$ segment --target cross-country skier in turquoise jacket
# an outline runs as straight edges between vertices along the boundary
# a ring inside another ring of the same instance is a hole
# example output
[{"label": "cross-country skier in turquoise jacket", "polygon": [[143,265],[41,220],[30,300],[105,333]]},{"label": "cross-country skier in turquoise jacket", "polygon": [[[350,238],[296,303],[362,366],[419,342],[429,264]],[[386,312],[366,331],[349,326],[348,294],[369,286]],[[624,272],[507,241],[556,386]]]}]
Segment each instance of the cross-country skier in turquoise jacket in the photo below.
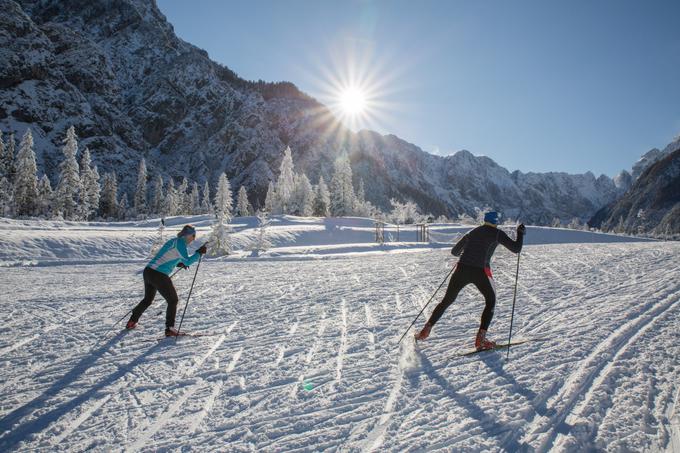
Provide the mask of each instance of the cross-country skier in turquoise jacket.
[{"label": "cross-country skier in turquoise jacket", "polygon": [[175,238],[167,241],[143,270],[144,290],[144,297],[137,306],[133,309],[131,317],[126,325],[126,329],[134,329],[143,313],[151,305],[157,291],[166,299],[167,303],[165,336],[177,336],[178,333],[174,326],[178,301],[177,293],[171,279],[170,275],[175,267],[186,268],[197,261],[201,255],[206,253],[206,245],[201,246],[192,256],[188,255],[187,246],[196,239],[196,229],[191,225],[185,225]]}]

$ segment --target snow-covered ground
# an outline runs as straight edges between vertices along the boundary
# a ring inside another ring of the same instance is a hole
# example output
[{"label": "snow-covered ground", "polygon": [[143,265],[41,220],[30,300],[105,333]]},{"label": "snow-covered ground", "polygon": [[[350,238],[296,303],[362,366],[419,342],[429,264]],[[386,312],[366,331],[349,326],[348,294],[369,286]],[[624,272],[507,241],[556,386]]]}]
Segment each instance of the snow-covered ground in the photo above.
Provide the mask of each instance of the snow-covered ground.
[{"label": "snow-covered ground", "polygon": [[[433,330],[432,338],[416,349],[411,340],[397,346],[399,337],[449,271],[453,262],[448,247],[413,243],[374,245],[372,223],[361,219],[282,219],[275,219],[272,233],[277,246],[262,258],[250,258],[245,250],[225,259],[206,259],[201,265],[182,329],[215,335],[161,341],[165,303],[159,298],[145,314],[137,331],[123,332],[109,327],[142,297],[140,272],[156,227],[150,223],[94,224],[0,221],[0,258],[11,265],[1,270],[0,291],[5,295],[0,320],[0,451],[137,451],[176,451],[190,447],[198,451],[500,451],[593,451],[680,451],[680,373],[678,331],[680,324],[680,244],[657,242],[607,242],[627,239],[590,233],[530,228],[522,255],[513,338],[538,340],[511,348],[509,361],[501,351],[461,357],[456,354],[470,348],[483,306],[481,295],[467,287]],[[494,260],[499,300],[490,333],[500,341],[508,336],[516,256],[500,248]],[[195,268],[180,273],[175,279],[183,306]],[[439,234],[454,237],[465,228],[439,226]],[[252,220],[243,219],[236,236],[251,234]],[[190,220],[206,231],[208,218],[173,220],[176,226]],[[428,316],[441,295],[425,310]]]}]

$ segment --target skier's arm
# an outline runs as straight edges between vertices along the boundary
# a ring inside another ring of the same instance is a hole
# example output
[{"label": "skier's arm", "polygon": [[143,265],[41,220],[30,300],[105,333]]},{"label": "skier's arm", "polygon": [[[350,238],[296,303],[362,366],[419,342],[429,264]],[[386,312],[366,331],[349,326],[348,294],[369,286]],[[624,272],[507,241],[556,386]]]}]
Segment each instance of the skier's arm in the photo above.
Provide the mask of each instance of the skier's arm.
[{"label": "skier's arm", "polygon": [[522,250],[524,234],[518,230],[517,239],[513,241],[504,231],[498,230],[499,233],[498,238],[499,243],[501,244],[514,253],[518,253]]},{"label": "skier's arm", "polygon": [[186,244],[183,239],[182,241],[181,239],[177,241],[177,249],[180,255],[181,262],[185,265],[189,266],[198,261],[200,255],[197,251],[191,256],[189,256],[187,251]]},{"label": "skier's arm", "polygon": [[468,240],[468,234],[466,234],[458,241],[452,249],[451,251],[452,255],[456,256],[460,256],[466,245]]}]

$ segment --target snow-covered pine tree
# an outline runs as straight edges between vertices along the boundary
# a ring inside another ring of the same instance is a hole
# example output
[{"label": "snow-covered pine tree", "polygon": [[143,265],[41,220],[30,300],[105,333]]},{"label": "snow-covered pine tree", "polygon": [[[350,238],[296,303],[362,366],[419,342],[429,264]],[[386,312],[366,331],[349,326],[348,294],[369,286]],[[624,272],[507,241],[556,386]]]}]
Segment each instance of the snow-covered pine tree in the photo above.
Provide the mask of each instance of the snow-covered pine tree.
[{"label": "snow-covered pine tree", "polygon": [[269,224],[269,216],[267,211],[258,211],[256,214],[258,221],[258,228],[257,235],[252,244],[251,248],[253,256],[258,256],[260,252],[268,250],[272,245],[268,238],[267,228]]},{"label": "snow-covered pine tree", "polygon": [[142,216],[148,213],[147,206],[147,171],[145,159],[141,159],[139,166],[133,204],[134,212],[136,216]]},{"label": "snow-covered pine tree", "polygon": [[232,194],[229,181],[224,172],[220,176],[214,203],[214,210],[216,219],[212,226],[212,230],[209,241],[211,242],[210,254],[214,255],[218,255],[223,253],[230,254],[232,245],[230,236],[231,230],[229,226],[232,216]]},{"label": "snow-covered pine tree", "polygon": [[312,186],[307,177],[304,173],[295,176],[295,189],[291,201],[291,205],[294,211],[291,213],[302,216],[311,216],[313,212],[314,193]]},{"label": "snow-covered pine tree", "polygon": [[129,201],[128,194],[124,191],[121,195],[118,207],[118,211],[117,218],[122,221],[127,220],[130,215],[130,209],[128,199]]},{"label": "snow-covered pine tree", "polygon": [[79,218],[80,211],[79,207],[81,199],[82,187],[79,166],[76,157],[78,145],[75,130],[72,125],[67,131],[66,137],[62,149],[65,159],[60,165],[60,176],[55,195],[55,199],[56,209],[62,213],[64,219],[70,220],[74,220]]},{"label": "snow-covered pine tree", "polygon": [[264,207],[264,211],[268,213],[273,213],[275,205],[276,195],[274,185],[272,181],[270,181],[268,187],[265,199]]},{"label": "snow-covered pine tree", "polygon": [[334,166],[334,174],[331,183],[331,214],[336,217],[353,215],[354,211],[355,197],[352,180],[352,172],[349,160],[346,155],[336,159]]},{"label": "snow-covered pine tree", "polygon": [[190,200],[189,205],[189,213],[193,215],[197,215],[201,213],[200,196],[198,183],[193,182],[191,187],[191,191],[189,197]]},{"label": "snow-covered pine tree", "polygon": [[82,153],[80,165],[80,178],[82,186],[80,213],[81,218],[88,220],[92,218],[98,211],[100,198],[100,193],[101,189],[99,179],[99,174],[96,166],[91,166],[91,159],[89,150],[86,146]]},{"label": "snow-covered pine tree", "polygon": [[92,210],[90,217],[94,217],[99,210],[101,194],[100,176],[96,165],[92,167],[91,175],[86,187],[87,194],[90,206]]},{"label": "snow-covered pine tree", "polygon": [[104,173],[101,192],[100,207],[100,215],[105,219],[117,217],[119,212],[118,197],[118,185],[116,173]]},{"label": "snow-covered pine tree", "polygon": [[14,167],[16,171],[14,177],[14,195],[15,213],[19,216],[29,216],[34,215],[36,210],[37,190],[37,168],[35,156],[33,149],[33,138],[29,127],[24,135],[21,141],[16,161]]},{"label": "snow-covered pine tree", "polygon": [[176,190],[174,186],[174,182],[171,176],[168,181],[168,184],[163,204],[162,213],[163,216],[173,216],[177,214],[178,210],[178,206],[177,199]]},{"label": "snow-covered pine tree", "polygon": [[252,210],[248,199],[247,192],[245,186],[241,186],[238,193],[237,202],[237,210],[236,208],[237,215],[242,217],[249,216]]},{"label": "snow-covered pine tree", "polygon": [[330,194],[327,186],[322,176],[320,176],[318,184],[316,190],[316,194],[314,202],[313,215],[323,217],[328,217],[330,214]]},{"label": "snow-covered pine tree", "polygon": [[187,178],[183,177],[181,182],[177,189],[176,201],[177,207],[177,215],[185,215],[190,214],[190,209],[189,207],[190,203],[188,191],[189,184]]},{"label": "snow-covered pine tree", "polygon": [[11,217],[13,213],[14,202],[13,195],[14,190],[8,179],[5,177],[0,177],[0,216]]},{"label": "snow-covered pine tree", "polygon": [[212,211],[212,206],[210,194],[210,186],[207,180],[204,185],[203,192],[203,196],[201,204],[201,212],[204,214],[210,214]]},{"label": "snow-covered pine tree", "polygon": [[290,147],[286,147],[284,151],[284,156],[280,166],[280,173],[275,187],[276,199],[274,206],[274,210],[276,213],[289,214],[290,212],[291,199],[293,195],[294,187],[294,169],[292,155]]},{"label": "snow-covered pine tree", "polygon": [[15,140],[14,135],[12,132],[8,137],[7,141],[2,143],[3,149],[0,155],[0,166],[1,170],[0,177],[5,176],[10,185],[14,185],[14,179],[16,171],[15,152]]},{"label": "snow-covered pine tree", "polygon": [[151,209],[152,213],[156,215],[161,215],[163,211],[164,199],[165,198],[163,188],[164,184],[162,176],[159,174],[154,181],[153,188],[152,206]]},{"label": "snow-covered pine tree", "polygon": [[43,175],[38,184],[38,190],[37,213],[40,217],[47,219],[51,217],[52,206],[53,200],[53,190],[51,186],[51,183],[47,175]]}]

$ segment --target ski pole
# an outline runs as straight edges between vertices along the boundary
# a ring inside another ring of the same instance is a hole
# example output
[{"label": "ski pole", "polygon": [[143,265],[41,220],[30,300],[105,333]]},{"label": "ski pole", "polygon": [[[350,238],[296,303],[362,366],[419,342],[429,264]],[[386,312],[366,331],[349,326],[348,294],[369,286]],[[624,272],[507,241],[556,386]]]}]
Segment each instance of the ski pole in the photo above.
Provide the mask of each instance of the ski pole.
[{"label": "ski pole", "polygon": [[[192,282],[185,306],[181,317],[179,326],[177,331],[178,335],[178,337],[181,330],[182,323],[190,300],[190,298],[196,278],[199,269],[202,258],[202,253],[199,257],[199,261],[198,261],[196,270]],[[176,335],[175,340],[176,341],[177,340],[177,336]]]},{"label": "ski pole", "polygon": [[506,360],[509,360],[510,345],[511,341],[512,333],[512,329],[514,317],[515,304],[517,291],[518,277],[520,260],[521,252],[518,255],[517,263],[516,274],[514,289],[512,309],[511,318],[510,330],[508,344],[508,348],[506,356]]},{"label": "ski pole", "polygon": [[432,295],[428,301],[418,314],[411,324],[406,330],[399,340],[398,345],[399,345],[412,326],[414,325],[419,317],[432,300],[439,290],[444,284],[452,273],[455,268],[454,266],[447,274],[445,278],[439,286]]}]

